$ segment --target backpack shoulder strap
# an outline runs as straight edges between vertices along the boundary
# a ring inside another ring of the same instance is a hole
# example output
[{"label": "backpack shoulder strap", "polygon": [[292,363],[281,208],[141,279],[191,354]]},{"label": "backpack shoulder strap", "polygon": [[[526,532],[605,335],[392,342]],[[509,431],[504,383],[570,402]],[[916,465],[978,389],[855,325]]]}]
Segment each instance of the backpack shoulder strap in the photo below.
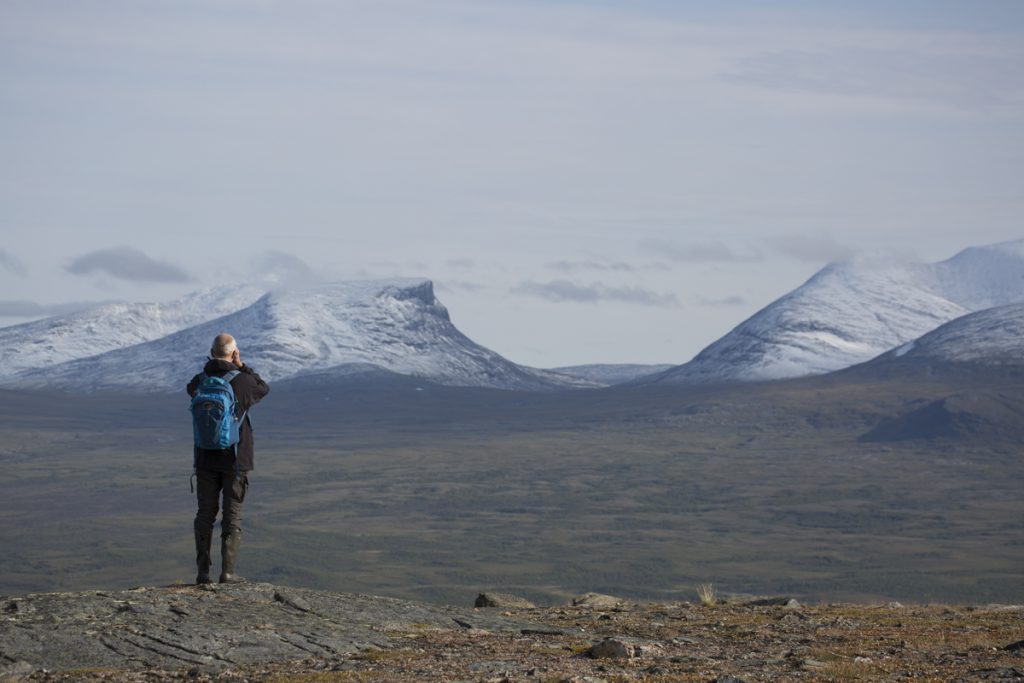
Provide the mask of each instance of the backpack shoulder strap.
[{"label": "backpack shoulder strap", "polygon": [[231,370],[222,377],[221,379],[230,384],[231,381],[241,373],[237,370]]}]

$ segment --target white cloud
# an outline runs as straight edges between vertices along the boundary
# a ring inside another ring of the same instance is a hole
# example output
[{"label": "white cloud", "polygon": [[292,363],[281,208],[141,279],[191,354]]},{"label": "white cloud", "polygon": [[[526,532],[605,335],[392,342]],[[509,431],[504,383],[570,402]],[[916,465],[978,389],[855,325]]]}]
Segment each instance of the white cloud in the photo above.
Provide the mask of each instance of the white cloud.
[{"label": "white cloud", "polygon": [[462,292],[477,293],[488,289],[487,285],[475,282],[463,280],[446,278],[434,282],[438,291]]},{"label": "white cloud", "polygon": [[811,235],[791,234],[771,237],[765,240],[765,244],[779,252],[803,262],[823,264],[827,262],[847,259],[854,255],[853,249],[838,242],[829,235]]},{"label": "white cloud", "polygon": [[163,260],[153,259],[141,251],[132,247],[122,246],[90,252],[75,258],[65,269],[72,274],[83,275],[102,273],[117,279],[132,282],[173,283],[186,283],[192,279],[184,270]]},{"label": "white cloud", "polygon": [[601,283],[593,283],[589,285],[582,285],[566,280],[560,279],[547,282],[525,281],[514,287],[511,293],[535,297],[558,303],[568,302],[581,303],[594,303],[605,301],[628,303],[650,306],[671,307],[680,305],[674,293],[658,293],[644,288],[623,286],[608,286]]},{"label": "white cloud", "polygon": [[28,270],[24,263],[15,255],[3,249],[0,249],[0,268],[20,277],[24,278],[28,276]]},{"label": "white cloud", "polygon": [[251,274],[258,280],[274,286],[293,286],[300,287],[318,283],[320,279],[306,262],[294,255],[283,251],[271,250],[257,255],[251,260],[252,266]]},{"label": "white cloud", "polygon": [[759,250],[750,248],[739,250],[734,249],[718,241],[711,241],[683,243],[666,239],[653,238],[642,240],[639,246],[643,249],[658,254],[664,258],[677,262],[690,263],[752,262],[761,261],[763,257]]},{"label": "white cloud", "polygon": [[736,295],[719,298],[698,298],[697,303],[702,306],[709,307],[730,307],[746,305],[746,300],[742,297]]}]

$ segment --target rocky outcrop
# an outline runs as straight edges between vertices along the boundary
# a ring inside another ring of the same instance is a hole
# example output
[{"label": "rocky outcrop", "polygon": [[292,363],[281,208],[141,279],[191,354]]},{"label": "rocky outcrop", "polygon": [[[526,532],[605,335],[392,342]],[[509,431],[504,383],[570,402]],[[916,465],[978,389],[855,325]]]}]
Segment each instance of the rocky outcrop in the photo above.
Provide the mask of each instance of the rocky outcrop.
[{"label": "rocky outcrop", "polygon": [[531,609],[536,607],[533,603],[523,598],[510,594],[489,592],[479,594],[475,602],[475,607],[480,608],[526,609]]},{"label": "rocky outcrop", "polygon": [[516,633],[538,627],[533,623],[505,618],[495,613],[428,605],[375,596],[331,593],[259,583],[242,583],[199,587],[189,585],[116,591],[38,594],[0,600],[0,660],[13,670],[105,668],[179,669],[184,667],[213,670],[265,662],[344,656],[356,652],[391,647],[390,633],[404,633],[433,628]]},{"label": "rocky outcrop", "polygon": [[571,602],[572,606],[592,608],[595,609],[612,609],[622,605],[624,601],[620,598],[600,593],[589,592],[573,598]]},{"label": "rocky outcrop", "polygon": [[222,587],[175,586],[114,592],[54,593],[0,599],[0,683],[25,680],[46,683],[89,681],[108,683],[238,683],[242,681],[381,681],[415,683],[426,680],[583,682],[687,680],[729,683],[760,681],[875,680],[1021,680],[1020,606],[979,607],[807,604],[794,611],[776,600],[763,604],[638,603],[624,600],[608,611],[582,605],[500,610],[440,607],[366,595],[328,593],[263,584],[241,584]]}]

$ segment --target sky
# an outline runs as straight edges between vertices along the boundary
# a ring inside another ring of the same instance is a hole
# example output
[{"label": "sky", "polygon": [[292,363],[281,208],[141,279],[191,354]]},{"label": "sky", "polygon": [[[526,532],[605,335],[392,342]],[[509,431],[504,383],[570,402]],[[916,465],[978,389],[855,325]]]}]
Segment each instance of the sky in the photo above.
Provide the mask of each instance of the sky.
[{"label": "sky", "polygon": [[681,363],[831,261],[868,253],[925,261],[943,260],[968,246],[1024,238],[1024,3],[1012,0],[864,2],[628,0],[266,0],[82,1],[3,0],[0,14],[0,326],[62,313],[103,301],[163,301],[212,285],[244,281],[276,286],[396,276],[430,278],[457,327],[471,338],[519,363],[540,367],[593,363]]}]

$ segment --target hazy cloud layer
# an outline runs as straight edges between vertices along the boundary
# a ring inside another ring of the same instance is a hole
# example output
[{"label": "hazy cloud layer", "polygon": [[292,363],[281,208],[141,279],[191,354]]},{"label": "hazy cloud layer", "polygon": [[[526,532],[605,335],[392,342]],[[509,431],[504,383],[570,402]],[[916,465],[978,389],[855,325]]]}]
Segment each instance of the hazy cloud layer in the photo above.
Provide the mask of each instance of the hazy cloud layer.
[{"label": "hazy cloud layer", "polygon": [[487,286],[479,283],[455,279],[444,279],[435,281],[435,287],[440,291],[445,291],[478,292],[487,289]]},{"label": "hazy cloud layer", "polygon": [[570,273],[582,270],[610,271],[617,272],[631,272],[637,269],[633,266],[624,262],[616,262],[612,263],[589,260],[574,261],[562,260],[546,263],[544,267],[564,273]]},{"label": "hazy cloud layer", "polygon": [[141,251],[132,247],[122,246],[94,251],[75,258],[66,268],[68,272],[78,275],[105,274],[111,277],[131,282],[174,283],[188,283],[192,278],[180,268],[166,261],[153,259]]},{"label": "hazy cloud layer", "polygon": [[[826,234],[859,252],[915,249],[932,262],[970,245],[1019,238],[1024,157],[1024,15],[1019,1],[912,3],[708,2],[393,0],[382,2],[173,2],[152,10],[121,0],[107,3],[8,2],[0,10],[6,107],[0,141],[18,182],[0,183],[1,246],[26,261],[27,278],[0,264],[1,297],[46,302],[115,297],[157,299],[179,294],[196,283],[155,284],[141,277],[70,276],[64,265],[103,246],[130,245],[203,281],[218,277],[252,280],[251,265],[270,249],[297,256],[320,278],[432,277],[451,287],[453,312],[476,341],[529,365],[689,358],[751,310],[800,285],[821,263],[844,255],[836,246],[770,236]],[[624,303],[559,305],[507,293],[525,280],[540,288],[551,280],[567,280],[576,290],[547,287],[546,296],[605,302],[631,285]],[[307,272],[285,256],[268,259],[271,274],[285,278]],[[222,250],[201,248],[215,230],[231,236],[229,272]],[[671,291],[688,315],[635,299],[664,302]],[[746,306],[714,306],[737,293],[747,298]],[[488,285],[476,293],[452,280]]]},{"label": "hazy cloud layer", "polygon": [[658,254],[662,257],[676,262],[685,263],[744,262],[754,262],[762,260],[763,256],[759,249],[752,248],[741,251],[737,251],[718,241],[706,242],[678,243],[670,240],[653,238],[640,241],[639,246],[644,250]]},{"label": "hazy cloud layer", "polygon": [[71,302],[56,304],[42,304],[26,300],[0,300],[0,317],[24,318],[62,315],[95,308],[113,302],[109,301],[91,301]]},{"label": "hazy cloud layer", "polygon": [[659,263],[632,264],[621,261],[612,262],[593,260],[559,260],[543,264],[546,268],[567,274],[587,270],[609,272],[631,272],[647,270],[658,270],[663,271],[671,269],[665,264]]},{"label": "hazy cloud layer", "polygon": [[273,250],[262,253],[251,260],[254,272],[260,280],[276,286],[305,286],[317,283],[319,278],[305,261],[292,254],[281,251]]},{"label": "hazy cloud layer", "polygon": [[721,299],[701,297],[697,299],[698,305],[706,307],[729,307],[745,305],[747,302],[743,297],[737,296],[728,296]]},{"label": "hazy cloud layer", "polygon": [[0,249],[0,268],[20,277],[28,277],[28,269],[20,259],[6,250]]},{"label": "hazy cloud layer", "polygon": [[894,101],[915,101],[971,110],[982,108],[1022,108],[1024,104],[1024,72],[1021,68],[1022,53],[1018,50],[1007,50],[1001,54],[991,46],[975,46],[976,52],[965,51],[964,45],[944,45],[938,39],[935,46],[915,46],[915,49],[846,47],[829,50],[786,50],[762,53],[738,61],[735,70],[722,77],[728,82],[784,91],[871,98]]},{"label": "hazy cloud layer", "polygon": [[854,255],[854,250],[841,244],[828,235],[783,235],[765,240],[766,244],[777,251],[803,262],[820,263],[847,259]]},{"label": "hazy cloud layer", "polygon": [[361,272],[370,273],[369,277],[380,277],[407,276],[411,273],[416,273],[418,276],[431,271],[432,267],[425,262],[420,260],[396,261],[384,259],[367,262]]},{"label": "hazy cloud layer", "polygon": [[602,301],[611,301],[663,307],[679,306],[679,302],[675,295],[655,292],[644,288],[628,287],[614,287],[596,283],[589,285],[580,285],[564,279],[560,279],[544,283],[531,281],[521,283],[512,289],[512,293],[540,298],[554,302],[596,303]]}]

